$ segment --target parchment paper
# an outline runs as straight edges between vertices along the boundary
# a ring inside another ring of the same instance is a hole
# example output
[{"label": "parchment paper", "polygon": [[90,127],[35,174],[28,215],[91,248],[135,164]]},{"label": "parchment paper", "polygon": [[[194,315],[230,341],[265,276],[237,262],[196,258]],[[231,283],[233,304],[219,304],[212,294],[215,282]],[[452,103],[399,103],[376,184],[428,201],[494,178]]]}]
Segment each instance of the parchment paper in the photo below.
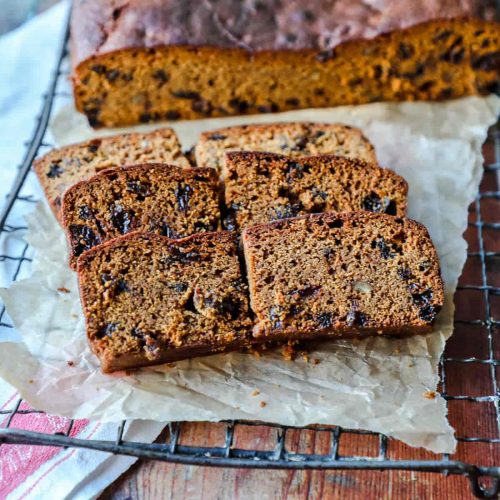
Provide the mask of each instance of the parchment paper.
[{"label": "parchment paper", "polygon": [[[268,116],[206,120],[174,124],[184,146],[189,147],[201,131],[229,124],[262,121],[310,120],[346,123],[360,127],[375,145],[380,162],[404,176],[409,184],[409,215],[427,226],[439,252],[446,289],[446,302],[433,334],[406,339],[371,338],[360,341],[347,340],[325,343],[309,356],[310,360],[319,359],[319,365],[300,358],[292,362],[284,360],[279,351],[261,356],[233,353],[179,362],[174,365],[143,369],[130,375],[103,375],[87,346],[75,275],[67,267],[64,235],[44,203],[27,218],[29,228],[27,239],[36,251],[32,276],[0,292],[11,318],[22,336],[22,342],[3,342],[0,348],[0,376],[17,388],[24,398],[37,408],[58,415],[107,421],[126,419],[216,421],[224,419],[251,419],[296,426],[318,423],[377,431],[435,452],[453,452],[456,443],[447,420],[445,401],[433,392],[438,382],[437,365],[446,340],[452,334],[453,294],[466,257],[466,244],[462,236],[466,227],[468,206],[477,192],[482,170],[481,146],[485,139],[488,126],[494,122],[500,110],[500,99],[492,96],[484,99],[471,98],[445,103],[377,104],[321,110],[311,110]],[[93,134],[71,107],[59,113],[53,125],[53,133],[59,144],[80,140]]]}]

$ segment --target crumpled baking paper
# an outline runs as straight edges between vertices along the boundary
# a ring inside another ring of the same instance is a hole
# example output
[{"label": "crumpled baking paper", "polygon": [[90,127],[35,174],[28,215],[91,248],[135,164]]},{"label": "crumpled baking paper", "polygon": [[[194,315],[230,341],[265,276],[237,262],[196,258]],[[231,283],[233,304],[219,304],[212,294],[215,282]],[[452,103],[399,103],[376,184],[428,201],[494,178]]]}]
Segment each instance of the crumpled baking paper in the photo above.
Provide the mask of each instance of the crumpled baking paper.
[{"label": "crumpled baking paper", "polygon": [[[0,349],[0,376],[15,387],[31,405],[53,414],[98,420],[147,419],[159,421],[217,421],[225,419],[251,419],[293,426],[312,424],[330,424],[385,433],[412,446],[420,446],[435,452],[453,452],[456,445],[452,429],[447,421],[445,401],[435,393],[438,361],[453,327],[453,294],[466,257],[466,244],[462,236],[466,227],[468,206],[477,192],[482,172],[481,147],[488,129],[500,112],[500,98],[470,98],[444,103],[371,104],[363,106],[293,112],[267,116],[204,120],[173,124],[185,147],[191,146],[201,131],[230,124],[269,121],[305,120],[341,122],[360,127],[375,145],[380,163],[403,175],[409,183],[409,216],[427,225],[439,253],[446,290],[446,303],[432,334],[404,339],[375,338],[326,342],[309,354],[309,360],[286,361],[279,352],[270,352],[261,356],[233,353],[178,362],[173,365],[148,368],[129,374],[103,375],[87,345],[75,274],[67,268],[64,235],[46,205],[41,203],[27,218],[29,229],[27,239],[35,250],[32,276],[0,292],[9,314],[22,337],[22,342],[3,342]],[[59,113],[53,125],[53,133],[57,143],[62,144],[96,135],[70,107]]]}]

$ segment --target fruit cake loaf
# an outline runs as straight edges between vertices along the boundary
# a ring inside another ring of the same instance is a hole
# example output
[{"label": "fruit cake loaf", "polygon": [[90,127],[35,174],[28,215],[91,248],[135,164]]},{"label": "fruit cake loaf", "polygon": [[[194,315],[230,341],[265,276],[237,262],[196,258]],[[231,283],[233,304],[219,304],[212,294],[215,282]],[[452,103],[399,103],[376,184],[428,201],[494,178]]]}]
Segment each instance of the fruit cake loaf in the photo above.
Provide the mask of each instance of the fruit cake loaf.
[{"label": "fruit cake loaf", "polygon": [[222,231],[195,235],[179,240],[173,240],[156,234],[134,233],[113,240],[85,252],[78,260],[78,275],[81,299],[86,320],[88,338],[93,351],[100,359],[103,372],[109,373],[118,370],[162,363],[235,349],[248,346],[252,336],[252,323],[249,318],[247,288],[242,278],[235,237],[232,233]]},{"label": "fruit cake loaf", "polygon": [[341,124],[336,124],[305,122],[285,122],[281,123],[259,124],[236,126],[224,128],[203,133],[195,148],[195,156],[197,165],[205,167],[213,167],[220,171],[222,168],[226,151],[257,151],[277,153],[295,157],[323,154],[332,154],[360,159],[373,162],[377,161],[374,147],[362,133],[359,129]]},{"label": "fruit cake loaf", "polygon": [[400,217],[406,214],[406,198],[408,187],[404,179],[392,171],[361,160],[329,155],[295,158],[270,153],[248,152],[229,152],[226,156],[223,172],[225,183],[224,195],[227,214],[224,218],[224,224],[227,229],[239,229],[270,221],[294,217],[301,214],[324,212],[367,211],[385,213]]},{"label": "fruit cake loaf", "polygon": [[70,188],[64,193],[62,207],[63,225],[67,234],[70,250],[70,265],[74,268],[79,255],[94,246],[103,242],[135,230],[153,231],[171,238],[182,238],[198,232],[216,231],[220,225],[219,195],[217,175],[213,169],[185,168],[162,164],[142,164],[124,168],[117,167],[105,170],[85,181],[78,183]]},{"label": "fruit cake loaf", "polygon": [[290,219],[253,227],[245,230],[242,237],[248,276],[251,307],[256,317],[254,335],[257,339],[274,340],[326,337],[334,338],[386,334],[404,335],[429,332],[437,314],[443,305],[444,295],[437,253],[425,228],[413,220],[366,212],[352,212],[339,214],[326,213]]},{"label": "fruit cake loaf", "polygon": [[483,0],[380,0],[368,2],[364,0],[273,0],[265,1],[218,0],[75,0],[71,23],[71,48],[74,94],[77,109],[86,114],[92,127],[112,126],[157,120],[188,119],[364,103],[375,101],[434,100],[499,91],[500,32],[498,23],[480,18],[485,12]]},{"label": "fruit cake loaf", "polygon": [[147,133],[131,133],[112,136],[95,139],[53,150],[34,162],[34,168],[54,213],[59,219],[62,194],[69,187],[92,176],[101,170],[112,167],[138,163],[155,162],[174,164],[184,167],[190,167],[189,162],[183,154],[179,141],[174,131],[170,128],[165,128]]}]

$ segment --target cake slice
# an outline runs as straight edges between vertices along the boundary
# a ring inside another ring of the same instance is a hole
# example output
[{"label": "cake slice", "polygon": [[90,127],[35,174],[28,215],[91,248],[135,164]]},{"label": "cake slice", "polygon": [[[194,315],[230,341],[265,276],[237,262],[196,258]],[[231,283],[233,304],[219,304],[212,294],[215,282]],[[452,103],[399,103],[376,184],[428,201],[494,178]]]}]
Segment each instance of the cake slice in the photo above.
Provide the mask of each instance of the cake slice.
[{"label": "cake slice", "polygon": [[444,295],[437,254],[425,227],[413,220],[366,212],[352,212],[339,214],[326,213],[285,220],[253,227],[245,230],[242,238],[248,276],[251,307],[256,317],[254,335],[257,339],[267,341],[324,337],[335,338],[387,334],[396,335],[419,334],[429,332],[438,313],[443,306]]},{"label": "cake slice", "polygon": [[147,133],[130,133],[95,139],[53,150],[34,162],[34,168],[53,211],[59,219],[62,196],[65,190],[80,181],[86,180],[101,170],[112,167],[138,163],[155,162],[174,164],[183,167],[190,167],[189,162],[182,152],[179,141],[174,131],[168,127]]},{"label": "cake slice", "polygon": [[175,239],[185,237],[198,232],[216,231],[220,225],[220,217],[217,175],[213,169],[185,168],[162,164],[144,164],[131,166],[125,169],[118,167],[105,170],[87,180],[74,185],[64,193],[62,207],[63,225],[67,234],[70,250],[70,266],[74,268],[79,255],[94,246],[135,230],[152,231]]},{"label": "cake slice", "polygon": [[228,152],[222,173],[225,179],[225,201],[228,212],[224,222],[227,229],[243,228],[275,220],[293,217],[302,214],[335,211],[358,211],[363,210],[385,213],[396,216],[404,216],[406,211],[406,197],[408,189],[406,181],[392,171],[362,160],[329,155],[309,157],[295,158],[270,153],[252,152]]},{"label": "cake slice", "polygon": [[235,237],[231,232],[222,231],[195,235],[179,240],[174,240],[155,234],[135,233],[118,238],[85,252],[78,260],[78,277],[89,342],[93,351],[100,359],[103,372],[107,373],[119,370],[157,364],[226,351],[248,346],[252,337],[246,288],[240,270]]},{"label": "cake slice", "polygon": [[346,125],[305,122],[291,122],[285,123],[258,124],[228,127],[203,133],[195,148],[196,165],[215,168],[220,171],[223,165],[225,153],[229,151],[252,151],[269,152],[288,155],[294,157],[328,154],[357,158],[376,163],[376,157],[374,147],[363,135],[360,130]]}]

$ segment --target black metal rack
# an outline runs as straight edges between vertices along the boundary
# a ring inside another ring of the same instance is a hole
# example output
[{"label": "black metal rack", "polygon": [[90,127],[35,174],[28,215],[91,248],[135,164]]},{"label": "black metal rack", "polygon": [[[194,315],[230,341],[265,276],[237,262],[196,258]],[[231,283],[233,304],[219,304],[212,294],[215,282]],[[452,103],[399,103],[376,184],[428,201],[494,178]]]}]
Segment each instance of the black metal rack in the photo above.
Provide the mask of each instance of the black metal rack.
[{"label": "black metal rack", "polygon": [[[118,425],[115,441],[103,441],[78,439],[70,436],[74,421],[69,421],[65,433],[49,434],[12,428],[17,414],[42,413],[34,409],[25,409],[20,398],[11,408],[0,410],[0,414],[5,420],[0,426],[0,444],[26,444],[81,448],[185,464],[231,467],[358,470],[402,470],[464,475],[470,479],[473,494],[482,498],[496,498],[500,489],[500,463],[490,466],[481,466],[454,459],[446,454],[437,460],[405,460],[394,458],[389,451],[393,441],[382,434],[333,427],[312,426],[304,429],[329,434],[329,445],[326,453],[301,453],[292,451],[287,444],[287,434],[295,431],[291,428],[257,422],[235,421],[225,422],[224,436],[219,446],[197,446],[184,444],[180,438],[183,422],[173,422],[168,425],[168,439],[161,443],[141,443],[124,441],[125,421]],[[465,446],[482,443],[500,448],[500,278],[491,273],[492,266],[500,264],[500,244],[494,245],[500,234],[500,129],[498,125],[490,131],[489,146],[494,152],[494,158],[485,165],[485,180],[470,212],[469,230],[475,234],[474,243],[468,255],[480,282],[460,284],[457,293],[476,293],[485,311],[480,318],[457,318],[455,339],[469,330],[480,329],[485,336],[486,346],[482,355],[465,356],[445,354],[440,363],[442,396],[450,402],[463,402],[482,406],[489,405],[494,430],[487,436],[476,435],[473,429],[458,437],[458,441]],[[0,241],[13,236],[21,239],[27,227],[19,223],[19,214],[26,212],[37,197],[25,190],[32,163],[37,154],[51,146],[46,140],[47,127],[57,99],[68,94],[58,92],[58,83],[69,74],[64,68],[68,35],[67,29],[54,73],[32,136],[28,143],[24,158],[0,216]],[[456,394],[447,389],[457,376],[457,366],[464,370],[471,366],[481,366],[486,370],[490,388],[487,395],[477,395],[468,387]],[[235,436],[240,430],[249,426],[262,426],[274,429],[276,437],[270,449],[266,450],[239,448]],[[22,243],[14,254],[0,255],[0,259],[11,272],[11,281],[15,281],[30,261],[29,245]],[[356,435],[371,436],[376,442],[374,452],[360,456],[342,451],[341,441],[354,439]],[[12,328],[3,306],[0,312],[0,333]],[[483,478],[490,478],[488,486],[481,482]],[[450,364],[456,367],[450,375]],[[495,456],[500,458],[500,450]]]}]

